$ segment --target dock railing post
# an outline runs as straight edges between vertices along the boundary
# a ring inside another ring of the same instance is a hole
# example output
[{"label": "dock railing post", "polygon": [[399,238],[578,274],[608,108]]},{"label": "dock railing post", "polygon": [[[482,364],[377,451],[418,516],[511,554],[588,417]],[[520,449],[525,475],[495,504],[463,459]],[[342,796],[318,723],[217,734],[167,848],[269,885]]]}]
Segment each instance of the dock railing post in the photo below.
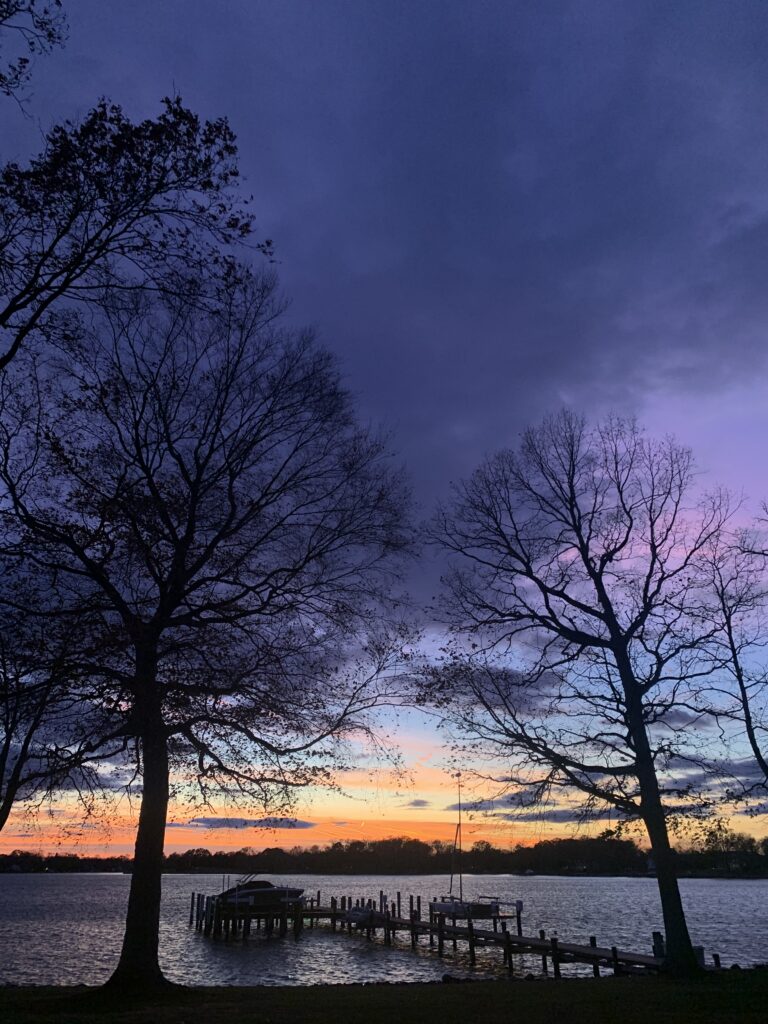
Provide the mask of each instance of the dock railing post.
[{"label": "dock railing post", "polygon": [[193,925],[194,919],[195,910],[196,902],[196,893],[193,891],[191,895],[191,899],[189,917],[189,921],[188,923],[190,927]]},{"label": "dock railing post", "polygon": [[558,979],[561,978],[560,960],[558,944],[558,938],[555,936],[551,936],[551,952],[554,978]]},{"label": "dock railing post", "polygon": [[438,946],[438,955],[442,956],[444,951],[444,941],[445,915],[440,912],[437,916]]},{"label": "dock railing post", "polygon": [[502,923],[505,946],[506,959],[509,973],[512,974],[514,970],[513,961],[513,957],[511,937],[506,927],[506,922]]},{"label": "dock railing post", "polygon": [[515,910],[516,916],[517,937],[521,937],[523,933],[522,928],[522,922],[523,900],[516,900]]},{"label": "dock railing post", "polygon": [[[597,960],[595,960],[592,965],[593,975],[594,977],[599,978],[600,976],[600,969],[599,964]],[[591,948],[596,948],[597,944],[596,936],[589,936],[589,944]]]},{"label": "dock railing post", "polygon": [[[474,923],[470,912],[467,913],[467,926],[470,963],[473,967],[476,961]],[[454,947],[455,945],[455,937],[454,939]]]},{"label": "dock railing post", "polygon": [[416,899],[416,904],[418,920],[421,921],[422,917],[421,898],[419,894]]},{"label": "dock railing post", "polygon": [[[544,974],[548,973],[547,953],[544,950],[542,953],[542,969]],[[546,933],[544,929],[539,929],[539,939],[542,941],[546,941]]]},{"label": "dock railing post", "polygon": [[411,908],[410,915],[411,948],[415,950],[417,942],[416,919],[416,911]]},{"label": "dock railing post", "polygon": [[611,955],[614,975],[618,975],[621,974],[621,969],[619,960],[618,955],[618,951],[616,946],[611,946]]}]

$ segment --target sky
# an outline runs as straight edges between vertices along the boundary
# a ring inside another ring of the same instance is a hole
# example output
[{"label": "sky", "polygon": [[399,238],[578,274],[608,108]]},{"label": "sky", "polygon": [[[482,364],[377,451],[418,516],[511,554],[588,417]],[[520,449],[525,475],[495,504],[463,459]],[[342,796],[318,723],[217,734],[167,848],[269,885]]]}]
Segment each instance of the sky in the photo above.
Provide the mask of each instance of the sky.
[{"label": "sky", "polygon": [[[565,405],[597,418],[609,411],[638,416],[652,434],[672,433],[695,450],[707,479],[744,492],[752,509],[768,494],[764,440],[768,434],[766,341],[768,241],[768,5],[761,0],[589,0],[499,0],[132,0],[64,0],[71,29],[66,47],[37,62],[25,114],[11,102],[0,104],[2,157],[24,160],[40,148],[42,133],[58,120],[81,117],[100,96],[108,96],[135,118],[157,115],[162,96],[176,92],[204,117],[227,116],[238,136],[244,188],[253,195],[259,236],[273,239],[293,323],[315,325],[322,343],[337,353],[363,419],[385,425],[412,481],[421,517],[487,454],[514,443],[524,426]],[[342,820],[399,833],[448,835],[454,815],[444,749],[428,723],[413,720],[400,732],[415,779],[413,789],[359,782],[348,799],[315,801],[313,837],[343,838]],[[436,593],[440,568],[427,557],[411,587],[420,601]],[[251,830],[213,829],[207,838],[216,845],[253,845]],[[173,846],[196,845],[197,825],[168,834]],[[534,827],[522,823],[497,841],[530,840]]]}]

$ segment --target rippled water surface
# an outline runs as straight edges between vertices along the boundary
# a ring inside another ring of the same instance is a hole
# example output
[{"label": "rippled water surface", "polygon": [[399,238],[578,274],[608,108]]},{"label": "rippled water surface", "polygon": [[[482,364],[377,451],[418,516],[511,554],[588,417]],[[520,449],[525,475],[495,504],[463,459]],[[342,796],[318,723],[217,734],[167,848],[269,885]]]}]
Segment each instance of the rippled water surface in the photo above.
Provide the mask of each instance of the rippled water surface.
[{"label": "rippled water surface", "polygon": [[[168,875],[164,877],[161,931],[161,963],[170,979],[192,985],[293,984],[438,980],[447,971],[458,976],[499,976],[502,972],[499,949],[479,949],[476,968],[470,967],[466,954],[447,945],[441,962],[424,938],[414,954],[404,934],[393,949],[359,935],[334,934],[325,928],[306,929],[297,940],[293,936],[264,938],[254,933],[248,943],[207,940],[187,926],[191,891],[214,893],[222,889],[221,875]],[[97,984],[107,979],[117,960],[130,877],[116,874],[0,875],[0,983],[31,984]],[[562,941],[586,941],[594,933],[600,943],[650,953],[651,932],[663,929],[657,889],[654,879],[536,877],[500,876],[465,877],[465,896],[489,895],[524,901],[523,921],[525,934],[557,933]],[[768,880],[683,880],[681,884],[693,941],[722,956],[724,964],[768,962],[768,929],[764,925],[768,903]],[[376,897],[382,888],[393,901],[399,889],[406,909],[409,894],[420,895],[425,902],[446,889],[443,876],[280,876],[280,881],[300,886],[311,896],[320,890],[325,905],[331,896]],[[517,958],[515,970],[539,972],[538,958]]]}]

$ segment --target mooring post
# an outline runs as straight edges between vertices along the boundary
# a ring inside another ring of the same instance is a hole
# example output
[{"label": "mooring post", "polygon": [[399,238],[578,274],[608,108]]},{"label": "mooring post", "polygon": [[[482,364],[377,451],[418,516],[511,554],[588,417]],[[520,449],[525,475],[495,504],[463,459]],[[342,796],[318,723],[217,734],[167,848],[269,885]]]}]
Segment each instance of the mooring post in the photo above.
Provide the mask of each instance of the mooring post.
[{"label": "mooring post", "polygon": [[416,899],[416,903],[418,919],[420,922],[422,918],[421,897],[419,894]]},{"label": "mooring post", "polygon": [[415,911],[411,908],[410,915],[410,922],[411,944],[411,948],[415,950],[417,942],[417,938],[416,921]]},{"label": "mooring post", "polygon": [[397,890],[396,895],[396,901],[397,917],[400,918],[401,916],[401,892]]},{"label": "mooring post", "polygon": [[[547,974],[548,972],[547,954],[545,950],[542,953],[542,967],[543,973]],[[541,941],[546,941],[546,933],[544,929],[539,929],[539,937]]]},{"label": "mooring post", "polygon": [[331,930],[335,932],[337,924],[337,902],[336,897],[331,897]]},{"label": "mooring post", "polygon": [[388,908],[385,913],[384,928],[384,941],[385,945],[391,945],[391,915]]},{"label": "mooring post", "polygon": [[516,907],[515,911],[516,915],[516,921],[517,933],[518,937],[521,937],[523,933],[522,930],[522,922],[523,900],[516,900]]},{"label": "mooring post", "polygon": [[456,923],[457,919],[454,914],[451,919],[452,930],[452,941],[453,949],[456,950],[457,948]]},{"label": "mooring post", "polygon": [[611,955],[614,975],[618,975],[621,973],[621,969],[618,956],[618,951],[616,946],[611,946]]},{"label": "mooring post", "polygon": [[193,891],[191,895],[191,899],[189,917],[189,921],[188,923],[191,928],[192,924],[193,926],[196,901],[196,893]]},{"label": "mooring post", "polygon": [[430,946],[434,946],[434,914],[431,902],[428,907],[429,913],[429,942]]},{"label": "mooring post", "polygon": [[384,890],[380,890],[379,895],[379,911],[383,913],[385,910],[385,895],[383,891]]},{"label": "mooring post", "polygon": [[551,951],[554,977],[557,979],[561,978],[560,962],[558,943],[558,938],[555,936],[551,936]]},{"label": "mooring post", "polygon": [[[468,911],[467,920],[468,941],[469,947],[470,964],[474,966],[476,961],[475,948],[475,939],[474,926],[471,914]],[[455,947],[455,937],[454,939],[454,949]]]},{"label": "mooring post", "polygon": [[714,965],[717,970],[721,970],[721,958],[719,954],[713,952],[712,956]]},{"label": "mooring post", "polygon": [[[600,976],[600,971],[599,962],[595,959],[592,966],[593,976],[599,978]],[[597,943],[596,936],[589,936],[589,943],[590,947],[595,948],[597,947]]]},{"label": "mooring post", "polygon": [[444,913],[439,913],[437,922],[438,940],[438,955],[442,956],[444,951],[444,939],[445,917]]},{"label": "mooring post", "polygon": [[652,931],[652,949],[654,957],[665,959],[666,955],[665,935],[660,931]]}]

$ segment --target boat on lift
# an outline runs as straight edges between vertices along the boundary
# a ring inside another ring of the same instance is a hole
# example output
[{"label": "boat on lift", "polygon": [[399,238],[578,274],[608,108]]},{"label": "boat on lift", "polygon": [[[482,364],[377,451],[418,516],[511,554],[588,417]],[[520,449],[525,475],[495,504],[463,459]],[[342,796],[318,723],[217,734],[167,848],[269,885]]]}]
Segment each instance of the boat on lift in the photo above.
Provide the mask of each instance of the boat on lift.
[{"label": "boat on lift", "polygon": [[220,904],[226,907],[261,909],[280,909],[287,904],[295,904],[301,901],[305,889],[281,885],[276,885],[263,879],[258,879],[252,873],[239,879],[235,885],[223,891],[216,897]]}]

